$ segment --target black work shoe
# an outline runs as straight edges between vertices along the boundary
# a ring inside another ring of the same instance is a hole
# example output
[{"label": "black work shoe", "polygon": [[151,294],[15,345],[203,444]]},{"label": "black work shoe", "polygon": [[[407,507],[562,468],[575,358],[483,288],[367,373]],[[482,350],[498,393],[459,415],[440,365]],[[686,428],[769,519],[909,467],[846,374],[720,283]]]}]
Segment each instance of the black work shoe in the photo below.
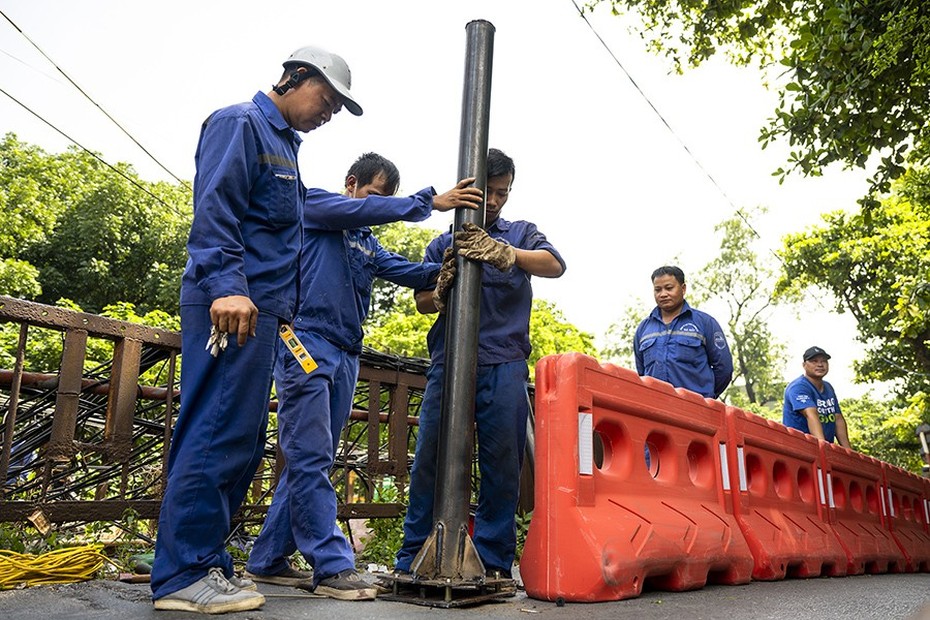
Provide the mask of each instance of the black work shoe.
[{"label": "black work shoe", "polygon": [[301,587],[305,589],[312,589],[313,573],[308,571],[301,571],[288,566],[286,569],[276,574],[257,574],[246,570],[245,576],[256,582],[295,587]]},{"label": "black work shoe", "polygon": [[316,594],[340,600],[374,600],[378,593],[378,587],[363,580],[355,570],[349,569],[321,580],[312,592]]}]

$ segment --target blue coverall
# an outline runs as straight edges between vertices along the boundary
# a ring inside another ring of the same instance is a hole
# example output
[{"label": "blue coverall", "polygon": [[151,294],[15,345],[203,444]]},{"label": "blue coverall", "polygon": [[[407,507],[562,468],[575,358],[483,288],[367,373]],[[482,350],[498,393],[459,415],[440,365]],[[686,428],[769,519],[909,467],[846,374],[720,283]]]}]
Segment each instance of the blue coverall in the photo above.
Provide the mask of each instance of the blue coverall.
[{"label": "blue coverall", "polygon": [[[532,305],[531,275],[515,266],[505,273],[485,264],[482,273],[475,408],[479,468],[481,478],[473,541],[487,572],[498,570],[509,576],[516,548],[515,514],[519,493],[519,481],[526,438],[526,424],[529,406],[526,384],[528,376],[527,360],[530,353],[529,322]],[[446,316],[439,314],[427,337],[432,364],[427,374],[427,384],[420,410],[417,444],[410,485],[409,504],[404,525],[404,542],[396,557],[395,569],[407,571],[432,530],[439,440],[445,347]],[[499,218],[486,229],[492,238],[505,240],[515,248],[550,251],[565,270],[565,261],[534,224],[526,221],[510,222]],[[453,238],[448,231],[432,241],[426,251],[425,260],[440,260]]]},{"label": "blue coverall", "polygon": [[304,243],[301,259],[301,300],[294,324],[295,333],[319,366],[307,375],[281,342],[274,374],[278,396],[279,444],[284,453],[286,463],[262,530],[251,551],[246,570],[254,574],[275,575],[288,568],[288,557],[298,549],[314,568],[314,583],[355,566],[353,551],[336,522],[336,497],[329,477],[341,433],[351,411],[363,338],[362,324],[368,314],[374,277],[412,288],[425,288],[436,278],[439,263],[413,263],[399,255],[384,250],[367,226],[396,221],[420,221],[431,215],[433,190],[428,188],[408,198],[376,196],[356,199],[315,189],[308,190],[304,213]]},{"label": "blue coverall", "polygon": [[633,346],[636,368],[639,375],[653,377],[667,382],[674,386],[690,390],[708,398],[717,398],[729,386],[733,371],[732,357],[722,330],[716,320],[708,314],[692,308],[685,301],[681,313],[667,325],[663,322],[660,309],[656,307],[639,325],[634,336]]},{"label": "blue coverall", "polygon": [[[167,488],[161,506],[151,586],[154,600],[199,581],[213,567],[222,567],[226,577],[232,576],[232,559],[224,548],[232,517],[244,498],[259,463],[264,442],[278,324],[291,318],[296,305],[297,260],[301,235],[299,216],[303,192],[298,176],[297,155],[301,138],[290,128],[270,98],[259,91],[250,102],[227,107],[212,114],[203,125],[195,157],[194,216],[187,246],[189,259],[183,275],[181,295],[182,362],[180,406],[169,455]],[[215,299],[233,295],[248,296],[259,310],[256,333],[240,348],[233,333],[226,349],[214,358],[205,348],[212,327],[209,308]]]}]

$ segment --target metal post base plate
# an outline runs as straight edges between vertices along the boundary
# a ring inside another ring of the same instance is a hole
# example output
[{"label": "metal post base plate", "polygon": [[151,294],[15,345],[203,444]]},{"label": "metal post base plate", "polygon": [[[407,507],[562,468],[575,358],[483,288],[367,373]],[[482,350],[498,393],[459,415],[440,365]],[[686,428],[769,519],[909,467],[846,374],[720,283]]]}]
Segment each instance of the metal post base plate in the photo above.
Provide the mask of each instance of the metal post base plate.
[{"label": "metal post base plate", "polygon": [[513,579],[498,577],[486,577],[480,580],[422,579],[412,575],[400,575],[392,574],[382,576],[382,582],[391,587],[391,591],[385,594],[379,594],[378,599],[403,602],[425,606],[445,608],[464,607],[516,596],[516,583]]}]

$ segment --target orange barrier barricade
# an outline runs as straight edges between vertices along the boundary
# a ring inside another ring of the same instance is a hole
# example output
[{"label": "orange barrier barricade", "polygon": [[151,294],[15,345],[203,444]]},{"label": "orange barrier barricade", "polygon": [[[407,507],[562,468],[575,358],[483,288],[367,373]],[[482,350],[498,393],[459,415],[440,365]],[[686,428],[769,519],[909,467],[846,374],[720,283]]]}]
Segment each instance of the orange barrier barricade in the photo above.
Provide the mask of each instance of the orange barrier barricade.
[{"label": "orange barrier barricade", "polygon": [[829,522],[847,555],[847,575],[869,574],[900,572],[905,569],[906,559],[885,524],[885,489],[881,462],[875,459],[837,445],[820,442],[823,469],[826,474],[827,503]]},{"label": "orange barrier barricade", "polygon": [[887,491],[887,501],[886,505],[889,526],[892,536],[902,550],[907,560],[905,570],[909,572],[930,572],[930,535],[924,510],[925,495],[925,486],[924,479],[903,469],[882,463]]},{"label": "orange barrier barricade", "polygon": [[645,581],[657,589],[680,590],[699,588],[709,581],[728,584],[747,583],[751,578],[753,558],[741,532],[723,497],[720,454],[725,440],[725,405],[612,365],[601,366],[591,357],[573,353],[542,358],[536,368],[535,508],[519,570],[529,596],[546,600],[593,601],[619,600],[640,595]]},{"label": "orange barrier barricade", "polygon": [[732,498],[734,513],[754,557],[753,578],[759,580],[776,580],[788,577],[845,576],[847,569],[847,555],[829,526],[824,501],[824,482],[818,441],[811,436],[734,407],[727,407],[729,482],[724,488],[725,495]]}]

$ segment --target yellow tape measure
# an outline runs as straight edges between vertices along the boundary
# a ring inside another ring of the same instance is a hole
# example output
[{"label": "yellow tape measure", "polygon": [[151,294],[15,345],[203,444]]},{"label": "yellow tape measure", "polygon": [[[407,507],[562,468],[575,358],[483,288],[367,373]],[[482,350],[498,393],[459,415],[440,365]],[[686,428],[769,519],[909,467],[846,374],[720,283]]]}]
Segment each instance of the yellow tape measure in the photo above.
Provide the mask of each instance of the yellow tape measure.
[{"label": "yellow tape measure", "polygon": [[319,366],[310,355],[294,333],[291,327],[286,324],[282,324],[279,328],[279,334],[282,340],[306,373],[309,374]]}]

